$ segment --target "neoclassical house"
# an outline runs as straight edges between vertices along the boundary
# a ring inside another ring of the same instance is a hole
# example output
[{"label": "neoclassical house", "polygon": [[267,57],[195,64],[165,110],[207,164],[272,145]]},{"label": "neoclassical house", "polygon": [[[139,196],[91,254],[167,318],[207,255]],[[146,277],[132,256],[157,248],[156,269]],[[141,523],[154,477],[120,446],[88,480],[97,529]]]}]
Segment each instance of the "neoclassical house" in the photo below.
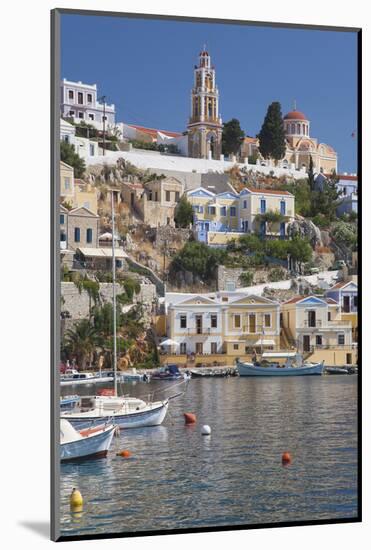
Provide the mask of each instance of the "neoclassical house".
[{"label": "neoclassical house", "polygon": [[219,93],[215,79],[215,70],[211,63],[211,59],[209,54],[205,49],[199,53],[199,63],[194,70],[194,85],[191,95],[191,114],[187,128],[188,132],[188,156],[196,158],[202,158],[206,159],[210,158],[219,160],[221,155],[222,129],[222,120],[219,114]]}]

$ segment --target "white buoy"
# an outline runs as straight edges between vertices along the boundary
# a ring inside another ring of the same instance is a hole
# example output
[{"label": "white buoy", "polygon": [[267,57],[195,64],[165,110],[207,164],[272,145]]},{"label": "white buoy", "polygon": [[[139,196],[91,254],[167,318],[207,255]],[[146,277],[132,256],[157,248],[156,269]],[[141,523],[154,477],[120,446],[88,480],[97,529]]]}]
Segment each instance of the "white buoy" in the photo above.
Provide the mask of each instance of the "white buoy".
[{"label": "white buoy", "polygon": [[211,433],[211,429],[209,425],[203,425],[201,429],[201,434],[204,435],[210,435]]}]

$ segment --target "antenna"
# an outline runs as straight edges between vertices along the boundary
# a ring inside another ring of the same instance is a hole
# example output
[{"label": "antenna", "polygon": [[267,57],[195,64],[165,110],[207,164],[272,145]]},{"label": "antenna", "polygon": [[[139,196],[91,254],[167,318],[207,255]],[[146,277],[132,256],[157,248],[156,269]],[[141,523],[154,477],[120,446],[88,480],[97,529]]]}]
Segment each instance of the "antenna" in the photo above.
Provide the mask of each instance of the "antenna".
[{"label": "antenna", "polygon": [[294,99],[293,102],[293,110],[296,111],[297,110],[296,99]]}]

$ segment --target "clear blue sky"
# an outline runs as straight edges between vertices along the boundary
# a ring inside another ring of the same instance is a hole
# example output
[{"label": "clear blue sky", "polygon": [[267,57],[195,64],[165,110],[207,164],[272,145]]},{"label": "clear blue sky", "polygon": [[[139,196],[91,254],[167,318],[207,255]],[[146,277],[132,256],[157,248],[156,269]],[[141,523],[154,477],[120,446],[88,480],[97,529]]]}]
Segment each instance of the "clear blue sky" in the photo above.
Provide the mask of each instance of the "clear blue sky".
[{"label": "clear blue sky", "polygon": [[283,114],[292,109],[294,98],[299,108],[311,119],[311,136],[331,145],[338,151],[338,171],[357,172],[357,140],[351,136],[357,125],[357,43],[356,32],[319,31],[219,24],[120,18],[97,16],[63,15],[61,27],[61,77],[98,85],[98,93],[107,95],[107,101],[116,105],[116,120],[174,131],[185,131],[190,111],[190,92],[193,82],[193,67],[198,61],[198,54],[205,42],[215,67],[220,96],[220,112],[224,122],[236,116],[247,135],[255,136],[260,130],[268,105],[273,101],[281,101]]}]

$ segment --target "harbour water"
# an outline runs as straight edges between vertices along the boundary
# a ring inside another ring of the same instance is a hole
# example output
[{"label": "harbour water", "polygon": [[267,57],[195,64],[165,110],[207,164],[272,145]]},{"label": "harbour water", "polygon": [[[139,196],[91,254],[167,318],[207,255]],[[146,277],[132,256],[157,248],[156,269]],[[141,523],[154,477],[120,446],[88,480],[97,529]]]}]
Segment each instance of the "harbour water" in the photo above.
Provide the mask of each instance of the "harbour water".
[{"label": "harbour water", "polygon": [[[190,381],[185,395],[171,401],[167,418],[162,426],[122,431],[120,437],[115,438],[107,459],[61,464],[61,534],[66,536],[105,533],[299,521],[357,517],[357,375],[278,378],[195,379]],[[152,391],[171,387],[171,382],[125,384],[124,394],[143,396]],[[81,514],[70,514],[69,496],[73,487],[79,488],[84,498],[84,508]],[[184,426],[183,412],[194,412],[197,416],[197,424]],[[292,464],[286,467],[281,465],[281,455],[285,450],[292,454]],[[116,456],[117,451],[128,449],[133,455],[127,459]],[[202,424],[208,424],[212,431],[211,436],[201,436]],[[71,388],[63,388],[63,394],[72,393]],[[93,393],[91,388],[84,388],[84,393]]]}]

